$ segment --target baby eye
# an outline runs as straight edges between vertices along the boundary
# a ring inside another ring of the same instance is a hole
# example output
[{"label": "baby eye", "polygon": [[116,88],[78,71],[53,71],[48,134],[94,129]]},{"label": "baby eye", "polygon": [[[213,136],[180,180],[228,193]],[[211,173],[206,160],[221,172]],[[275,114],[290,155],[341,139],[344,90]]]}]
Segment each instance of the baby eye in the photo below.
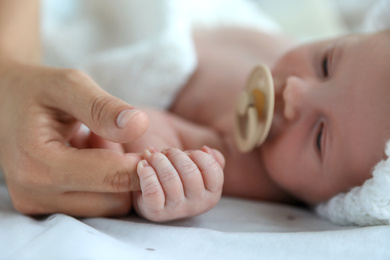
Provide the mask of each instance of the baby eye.
[{"label": "baby eye", "polygon": [[322,63],[322,69],[323,77],[327,78],[328,76],[328,55],[327,55],[323,58]]},{"label": "baby eye", "polygon": [[324,128],[322,123],[321,125],[316,138],[316,145],[317,149],[319,152],[320,154],[322,150],[322,140],[323,130]]}]

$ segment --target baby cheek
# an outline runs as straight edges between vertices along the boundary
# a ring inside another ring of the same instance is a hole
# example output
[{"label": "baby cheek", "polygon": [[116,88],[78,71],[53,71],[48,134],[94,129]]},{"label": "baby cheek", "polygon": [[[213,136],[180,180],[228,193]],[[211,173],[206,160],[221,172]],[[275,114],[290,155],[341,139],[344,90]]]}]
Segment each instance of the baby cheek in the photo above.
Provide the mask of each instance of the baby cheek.
[{"label": "baby cheek", "polygon": [[313,158],[313,154],[306,150],[300,150],[293,141],[288,143],[287,140],[280,140],[279,142],[267,143],[262,147],[263,158],[265,167],[269,176],[278,186],[292,195],[309,203],[313,198],[318,199],[318,195],[322,193],[323,186],[321,188],[322,179],[318,169],[317,160]]},{"label": "baby cheek", "polygon": [[299,178],[295,172],[296,165],[293,161],[292,154],[288,148],[284,148],[283,145],[277,144],[272,145],[263,145],[263,154],[264,164],[270,178],[279,186],[287,190],[290,190],[290,186],[295,186],[294,182]]}]

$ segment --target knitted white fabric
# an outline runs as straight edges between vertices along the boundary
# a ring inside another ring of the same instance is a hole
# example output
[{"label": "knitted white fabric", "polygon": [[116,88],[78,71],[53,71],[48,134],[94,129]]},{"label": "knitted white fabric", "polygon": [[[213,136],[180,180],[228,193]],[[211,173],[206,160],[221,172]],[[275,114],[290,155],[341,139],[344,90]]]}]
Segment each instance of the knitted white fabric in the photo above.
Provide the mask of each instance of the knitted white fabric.
[{"label": "knitted white fabric", "polygon": [[330,220],[335,223],[343,225],[360,225],[362,226],[371,225],[390,224],[390,142],[388,140],[385,151],[388,158],[378,163],[375,167],[372,173],[373,177],[367,180],[362,186],[353,188],[353,189],[346,193],[338,194],[328,201],[317,206],[316,210],[318,214]]}]

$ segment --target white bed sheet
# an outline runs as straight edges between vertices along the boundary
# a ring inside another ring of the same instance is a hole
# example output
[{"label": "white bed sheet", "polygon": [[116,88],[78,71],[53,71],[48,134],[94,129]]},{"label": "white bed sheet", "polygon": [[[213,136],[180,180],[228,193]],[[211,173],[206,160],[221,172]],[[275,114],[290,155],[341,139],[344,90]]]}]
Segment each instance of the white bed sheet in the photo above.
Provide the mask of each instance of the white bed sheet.
[{"label": "white bed sheet", "polygon": [[202,215],[184,220],[160,224],[152,223],[132,215],[122,219],[96,218],[77,219],[60,213],[39,219],[21,215],[13,210],[5,187],[3,184],[0,188],[0,259],[132,259],[279,259],[390,259],[390,226],[361,227],[339,227],[319,218],[309,210],[283,205],[230,198],[225,197],[214,209]]},{"label": "white bed sheet", "polygon": [[[161,224],[152,223],[132,215],[122,219],[96,218],[77,219],[66,215],[58,214],[39,219],[18,214],[12,207],[5,184],[0,182],[0,259],[197,259],[390,259],[390,226],[358,227],[340,227],[321,219],[310,210],[290,206],[224,197],[216,207],[205,214],[184,220]],[[66,4],[67,8],[59,8],[55,18],[59,17],[66,21],[79,21],[81,26],[70,25],[49,38],[54,41],[46,47],[55,46],[56,41],[63,44],[67,49],[60,48],[64,56],[56,56],[56,51],[47,53],[58,65],[69,66],[83,59],[89,61],[82,65],[101,85],[113,85],[122,83],[135,86],[141,85],[153,88],[153,82],[137,80],[131,82],[121,76],[129,64],[149,58],[146,63],[155,65],[155,80],[173,88],[169,90],[171,94],[186,80],[196,65],[191,44],[188,40],[188,35],[173,21],[163,20],[174,25],[172,30],[156,30],[166,32],[154,39],[161,45],[151,46],[166,50],[188,54],[185,61],[171,59],[172,64],[160,64],[154,58],[153,53],[143,52],[149,43],[143,40],[153,35],[153,25],[148,33],[142,32],[126,40],[136,42],[134,50],[121,46],[113,52],[104,52],[102,46],[92,46],[87,43],[67,42],[66,39],[74,39],[88,31],[92,32],[90,40],[95,38],[97,31],[86,22],[69,16],[77,1],[59,1]],[[168,65],[176,73],[175,69],[180,69],[181,77],[162,77],[167,74],[164,69]],[[179,40],[171,42],[164,37],[173,32],[181,32]],[[146,3],[154,0],[132,1],[116,1],[124,3]],[[252,12],[244,23],[256,23]],[[164,101],[158,100],[162,107],[170,102],[168,97]],[[316,2],[323,6],[328,1],[308,1],[312,4]],[[115,94],[122,95],[127,93],[114,93],[123,89],[108,89]],[[114,69],[101,74],[99,68],[104,70],[108,67]],[[94,60],[95,53],[102,50],[103,54]],[[268,19],[267,28],[276,29]],[[127,74],[140,75],[139,69]],[[149,79],[150,68],[143,74]],[[338,33],[346,28],[340,28],[332,32]],[[51,27],[63,24],[50,23]],[[302,38],[308,39],[304,31]],[[101,0],[93,0],[92,2],[104,2]],[[137,100],[142,100],[142,96],[137,96]],[[244,7],[241,11],[249,13]],[[134,97],[137,93],[127,94]],[[115,15],[115,8],[110,11]],[[203,3],[199,0],[192,3]],[[268,2],[262,0],[252,2]],[[90,52],[82,54],[86,49]],[[150,16],[140,15],[140,18]],[[123,53],[128,55],[123,59]],[[187,66],[181,66],[184,61]]]}]

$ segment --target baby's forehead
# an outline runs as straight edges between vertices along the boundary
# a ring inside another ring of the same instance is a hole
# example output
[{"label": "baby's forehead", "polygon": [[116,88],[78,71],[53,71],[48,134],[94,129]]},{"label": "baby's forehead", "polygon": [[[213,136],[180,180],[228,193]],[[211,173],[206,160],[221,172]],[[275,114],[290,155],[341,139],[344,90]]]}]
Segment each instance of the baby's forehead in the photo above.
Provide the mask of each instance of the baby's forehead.
[{"label": "baby's forehead", "polygon": [[[340,59],[340,63],[345,64],[339,68],[342,72],[350,72],[354,78],[360,78],[363,80],[367,78],[373,81],[367,82],[375,84],[379,80],[388,80],[390,65],[390,38],[388,34],[382,33],[376,33],[372,34],[356,34],[338,38],[329,43],[332,47],[336,49],[335,54],[335,59]],[[381,85],[384,82],[380,82]]]},{"label": "baby's forehead", "polygon": [[390,55],[390,35],[389,31],[382,31],[369,34],[357,34],[346,36],[346,43],[350,42],[351,47],[355,47],[359,52],[355,56],[359,57],[360,54],[366,54],[365,57],[372,57],[379,60],[385,60],[389,61]]}]

